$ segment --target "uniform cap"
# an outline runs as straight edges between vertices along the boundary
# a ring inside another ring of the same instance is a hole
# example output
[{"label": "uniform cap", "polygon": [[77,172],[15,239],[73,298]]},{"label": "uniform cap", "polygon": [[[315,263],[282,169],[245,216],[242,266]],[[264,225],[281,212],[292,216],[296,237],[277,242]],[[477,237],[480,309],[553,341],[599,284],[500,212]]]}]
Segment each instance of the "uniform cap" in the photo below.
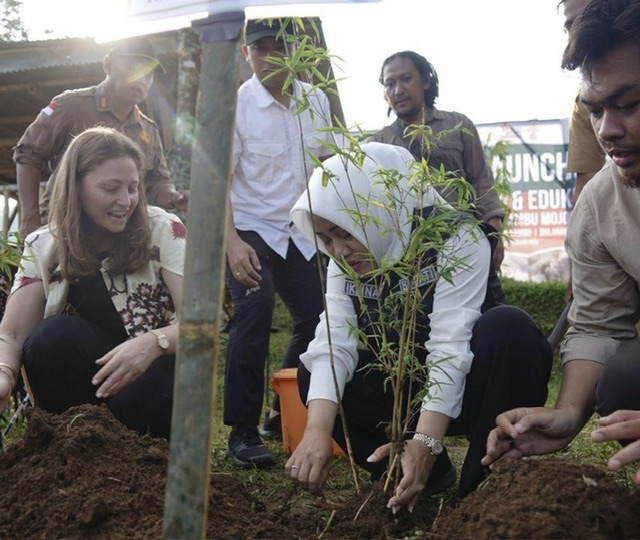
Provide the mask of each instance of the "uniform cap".
[{"label": "uniform cap", "polygon": [[111,50],[109,54],[124,56],[137,56],[147,58],[152,61],[154,65],[154,69],[166,74],[166,70],[160,61],[157,53],[153,45],[149,39],[145,37],[133,37],[118,41]]}]

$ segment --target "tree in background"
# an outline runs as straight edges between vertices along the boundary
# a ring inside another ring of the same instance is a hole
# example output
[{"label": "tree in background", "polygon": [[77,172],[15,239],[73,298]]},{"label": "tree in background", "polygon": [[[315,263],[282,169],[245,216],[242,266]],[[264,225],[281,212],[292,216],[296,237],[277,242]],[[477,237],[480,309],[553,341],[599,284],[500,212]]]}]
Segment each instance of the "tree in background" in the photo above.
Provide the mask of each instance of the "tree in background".
[{"label": "tree in background", "polygon": [[20,9],[22,5],[22,0],[0,0],[0,11],[2,15],[0,22],[0,42],[20,41],[28,39],[28,35],[23,25],[21,18]]}]

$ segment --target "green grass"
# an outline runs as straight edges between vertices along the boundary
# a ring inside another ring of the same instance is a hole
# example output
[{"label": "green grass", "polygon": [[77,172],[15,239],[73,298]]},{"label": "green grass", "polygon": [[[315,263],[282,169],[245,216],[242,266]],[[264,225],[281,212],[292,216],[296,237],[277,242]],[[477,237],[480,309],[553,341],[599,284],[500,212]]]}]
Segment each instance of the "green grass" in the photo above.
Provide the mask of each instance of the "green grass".
[{"label": "green grass", "polygon": [[[531,314],[547,335],[553,327],[564,306],[564,285],[556,283],[536,285],[531,286],[536,290],[542,291],[543,301],[517,283],[508,283],[510,294],[514,286],[525,290],[512,295],[519,301],[526,303],[523,299],[532,298],[534,303],[532,307],[520,305]],[[590,434],[597,425],[595,414],[569,446],[559,454],[579,463],[589,463],[606,469],[607,459],[621,447],[616,441],[598,445],[591,441]],[[279,330],[271,334],[269,366],[270,376],[279,369],[291,334],[291,321],[287,311],[282,302],[277,298],[273,327]],[[228,430],[222,426],[217,431],[219,437],[214,437],[214,471],[237,471],[225,457]],[[333,490],[354,485],[347,459],[337,460],[326,487]],[[554,353],[554,362],[549,387],[548,406],[553,406],[558,394],[561,378],[561,364],[557,349]],[[463,437],[449,437],[446,442],[454,463],[460,468],[466,452],[467,440]],[[633,467],[628,467],[622,471],[609,473],[625,485],[633,486]],[[283,465],[287,458],[280,442],[267,442],[268,448]],[[247,475],[249,481],[261,484],[259,472],[240,471],[239,474]],[[216,408],[216,425],[221,424],[221,403]],[[271,388],[264,410],[268,408],[273,392]],[[219,382],[218,398],[221,399],[222,382]],[[264,478],[274,478],[263,471]],[[223,373],[224,367],[221,363],[219,373]],[[282,474],[283,482],[287,481]]]}]

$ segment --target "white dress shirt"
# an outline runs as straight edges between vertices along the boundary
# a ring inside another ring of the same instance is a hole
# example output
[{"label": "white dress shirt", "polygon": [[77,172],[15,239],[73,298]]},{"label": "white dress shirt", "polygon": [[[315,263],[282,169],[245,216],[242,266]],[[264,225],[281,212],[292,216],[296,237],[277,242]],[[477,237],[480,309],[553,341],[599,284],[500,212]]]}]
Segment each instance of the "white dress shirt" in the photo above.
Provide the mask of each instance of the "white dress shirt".
[{"label": "white dress shirt", "polygon": [[321,142],[332,140],[332,134],[319,129],[331,125],[329,102],[325,94],[306,83],[295,81],[290,90],[296,98],[310,101],[310,109],[295,114],[300,107],[295,99],[291,99],[288,108],[276,101],[255,75],[239,87],[238,94],[232,165],[233,175],[230,195],[236,229],[257,232],[270,247],[285,259],[290,237],[308,261],[315,254],[315,248],[292,223],[289,214],[295,202],[305,189],[314,168],[309,153],[318,157],[331,153]]}]

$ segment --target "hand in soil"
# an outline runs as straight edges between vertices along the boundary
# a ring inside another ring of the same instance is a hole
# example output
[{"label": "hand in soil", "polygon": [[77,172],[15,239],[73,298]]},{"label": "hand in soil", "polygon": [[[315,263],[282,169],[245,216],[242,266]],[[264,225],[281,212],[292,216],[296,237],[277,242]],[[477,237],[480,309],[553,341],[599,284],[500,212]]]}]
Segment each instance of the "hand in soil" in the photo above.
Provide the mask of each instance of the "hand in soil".
[{"label": "hand in soil", "polygon": [[[407,440],[401,458],[401,465],[403,475],[395,490],[394,496],[389,499],[387,506],[395,515],[404,506],[412,513],[416,503],[421,492],[425,486],[435,461],[435,456],[431,455],[428,449],[423,443],[413,440]],[[391,444],[387,444],[380,447],[367,459],[371,462],[378,462],[389,457]],[[390,470],[394,468],[390,465]]]},{"label": "hand in soil", "polygon": [[523,456],[545,454],[560,450],[567,446],[579,431],[582,426],[579,418],[575,411],[566,409],[555,409],[543,407],[528,408],[517,408],[506,412],[499,415],[496,420],[498,426],[489,433],[487,444],[487,452],[481,461],[484,466],[489,466],[502,457],[519,458]]},{"label": "hand in soil", "polygon": [[[614,440],[622,440],[633,441],[611,457],[608,462],[608,468],[615,471],[620,469],[626,465],[636,462],[640,462],[640,411],[620,410],[599,419],[600,428],[593,431],[591,436],[593,441],[597,443]],[[634,480],[636,484],[640,484],[640,468],[635,473]]]},{"label": "hand in soil", "polygon": [[313,494],[319,494],[329,474],[333,460],[333,445],[330,431],[322,432],[306,429],[303,438],[285,465],[285,472],[293,482]]},{"label": "hand in soil", "polygon": [[[357,495],[347,480],[351,473],[346,460],[339,460],[331,473],[337,481],[324,488],[326,499],[313,498],[281,488],[284,475],[277,466],[259,475],[212,471],[209,488],[206,538],[317,538],[322,530],[322,540],[413,538],[427,538],[431,540],[511,538],[603,540],[613,538],[640,538],[640,490],[621,485],[602,469],[558,459],[502,460],[485,484],[460,502],[447,498],[420,499],[412,514],[394,515],[384,508],[388,497],[377,482]],[[61,415],[51,415],[35,407],[28,408],[27,430],[22,440],[0,454],[0,538],[64,538],[70,540],[156,540],[163,537],[163,517],[169,445],[166,441],[143,436],[127,429],[113,417],[105,405],[75,407]],[[212,464],[215,470],[226,460],[222,457]]]}]

